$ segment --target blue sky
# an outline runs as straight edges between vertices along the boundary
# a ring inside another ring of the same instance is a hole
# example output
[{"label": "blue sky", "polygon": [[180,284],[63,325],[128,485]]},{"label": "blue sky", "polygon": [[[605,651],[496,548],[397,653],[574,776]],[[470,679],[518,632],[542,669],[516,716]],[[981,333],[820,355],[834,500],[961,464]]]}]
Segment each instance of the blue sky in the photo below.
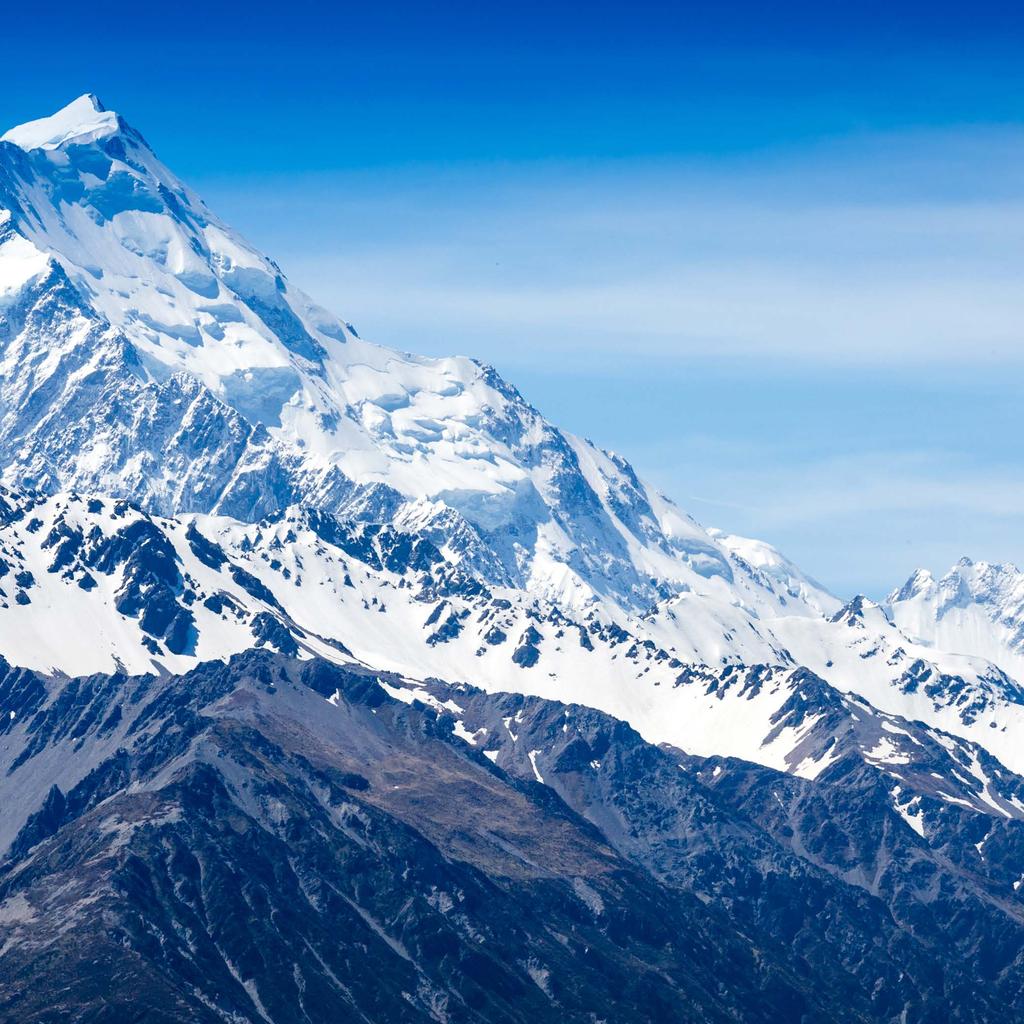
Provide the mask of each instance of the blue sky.
[{"label": "blue sky", "polygon": [[771,540],[834,590],[881,595],[919,564],[941,571],[961,555],[1024,563],[1024,487],[1021,408],[1024,239],[1023,17],[1006,4],[693,4],[339,5],[331,13],[297,2],[146,9],[120,3],[49,7],[49,19],[8,11],[0,83],[0,124],[11,125],[52,111],[83,91],[94,91],[141,129],[162,158],[283,267],[290,278],[380,342],[427,353],[465,352],[492,362],[553,420],[623,454],[703,522]]}]

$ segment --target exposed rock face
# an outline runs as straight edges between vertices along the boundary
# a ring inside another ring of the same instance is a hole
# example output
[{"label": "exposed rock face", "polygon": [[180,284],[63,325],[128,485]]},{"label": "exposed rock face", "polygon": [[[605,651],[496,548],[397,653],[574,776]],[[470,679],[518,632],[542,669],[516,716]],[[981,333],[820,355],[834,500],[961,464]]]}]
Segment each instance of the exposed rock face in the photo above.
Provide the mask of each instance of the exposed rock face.
[{"label": "exposed rock face", "polygon": [[0,1015],[21,1021],[78,1020],[209,1021],[445,1020],[900,1021],[990,1021],[1024,1006],[1019,988],[1024,912],[1011,877],[1024,851],[1024,823],[908,790],[923,806],[924,836],[891,808],[888,775],[851,751],[813,782],[736,762],[703,761],[647,744],[624,724],[585,708],[458,687],[411,688],[396,677],[265,652],[250,652],[178,677],[102,676],[61,681],[6,667],[0,685],[3,824],[0,890]]},{"label": "exposed rock face", "polygon": [[[43,762],[59,754],[59,766],[40,808],[21,823],[7,851],[0,888],[4,935],[2,1012],[23,1021],[118,1019],[133,1007],[140,1020],[336,1020],[339,1014],[370,1020],[527,1020],[532,1019],[729,1020],[766,1001],[755,1019],[783,1021],[810,1005],[809,996],[690,894],[665,890],[543,788],[515,781],[451,734],[451,721],[393,700],[372,675],[265,654],[251,654],[175,679],[96,678],[68,683],[45,704],[37,678],[12,671],[4,681],[3,705],[19,704],[25,729],[8,730],[3,753],[8,770],[5,794],[45,786]],[[56,992],[49,972],[56,963],[64,980]],[[14,731],[32,738],[14,755]]]}]

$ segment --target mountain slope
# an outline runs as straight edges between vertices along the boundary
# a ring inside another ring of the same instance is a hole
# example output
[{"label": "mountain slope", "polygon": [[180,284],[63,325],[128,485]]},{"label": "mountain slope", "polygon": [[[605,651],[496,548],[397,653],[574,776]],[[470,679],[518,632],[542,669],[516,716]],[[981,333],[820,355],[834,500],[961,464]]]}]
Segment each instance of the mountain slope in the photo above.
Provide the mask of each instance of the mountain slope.
[{"label": "mountain slope", "polygon": [[[734,756],[813,778],[835,758],[834,742],[855,718],[876,723],[872,731],[861,725],[866,750],[879,745],[879,758],[905,756],[881,741],[885,716],[931,720],[996,752],[1011,769],[1024,768],[1015,738],[1022,706],[1019,688],[1003,677],[980,706],[979,690],[904,651],[862,656],[879,638],[851,611],[828,625],[849,646],[817,647],[804,636],[807,664],[845,657],[862,693],[873,689],[874,706],[805,668],[794,664],[786,650],[770,649],[769,663],[759,661],[764,642],[756,623],[737,616],[731,650],[752,664],[707,665],[656,617],[631,617],[609,602],[598,603],[581,615],[513,588],[490,586],[420,533],[338,519],[323,512],[296,508],[253,524],[204,515],[169,519],[149,515],[123,501],[70,495],[24,495],[0,489],[0,645],[10,662],[47,673],[185,671],[199,663],[261,645],[294,656],[360,661],[414,678],[436,677],[586,704],[629,722],[650,741],[671,743],[694,754]],[[887,684],[893,666],[902,668],[908,681],[901,691]],[[691,613],[686,620],[689,636],[704,626]],[[989,714],[1002,715],[1003,729],[990,729]]]},{"label": "mountain slope", "polygon": [[885,606],[893,621],[907,634],[931,646],[987,659],[1004,667],[1018,678],[1024,677],[1024,574],[1014,565],[977,562],[964,558],[938,581],[923,569],[914,573],[903,587],[889,595]]},{"label": "mountain slope", "polygon": [[[523,1021],[535,1019],[581,1020],[786,1021],[794,1011],[816,1021],[856,1019],[817,1007],[815,994],[689,894],[660,887],[538,786],[517,784],[438,725],[433,712],[391,700],[373,675],[251,652],[229,666],[207,666],[182,679],[94,678],[67,683],[25,718],[28,746],[4,742],[5,796],[61,779],[15,838],[0,870],[1,1012],[23,1021],[124,1019],[172,1021],[336,1020],[340,1010],[366,1020]],[[5,680],[5,699],[41,684],[22,676]],[[57,961],[66,987],[56,995],[47,965]],[[467,831],[460,808],[474,805],[479,820]],[[74,762],[82,780],[72,785],[66,773]],[[84,688],[92,694],[88,713],[79,697]]]},{"label": "mountain slope", "polygon": [[90,95],[0,138],[0,1019],[39,1021],[414,1021],[637,1020],[916,1024],[1024,1018],[1024,753],[1015,739],[1024,727],[1024,584],[1014,567],[963,563],[940,582],[920,573],[885,603],[838,599],[767,543],[705,529],[642,481],[623,458],[556,428],[493,370],[467,358],[429,359],[374,346],[290,285],[276,264],[239,237],[159,161],[140,133]]},{"label": "mountain slope", "polygon": [[[374,519],[403,515],[435,527],[487,570],[491,582],[512,582],[574,604],[602,593],[644,607],[660,593],[736,572],[725,552],[702,529],[640,483],[628,463],[553,428],[491,369],[464,358],[429,360],[371,345],[286,283],[279,269],[230,230],[154,156],[141,134],[85,96],[50,120],[8,133],[0,144],[0,276],[6,285],[0,391],[7,412],[0,427],[0,449],[8,482],[22,486],[88,491],[129,497],[156,513],[221,512],[248,521],[300,501]],[[749,590],[759,601],[778,602],[760,578]]]},{"label": "mountain slope", "polygon": [[[12,508],[36,501],[25,489],[56,495],[73,488],[87,503],[55,496],[3,525],[12,575],[2,583],[0,653],[21,664],[73,673],[159,665],[174,672],[272,640],[323,655],[340,648],[407,675],[490,680],[491,686],[587,702],[633,722],[647,737],[703,754],[724,753],[786,768],[790,750],[765,750],[766,724],[793,691],[787,684],[763,705],[723,702],[677,684],[684,666],[767,665],[779,680],[798,665],[889,714],[925,721],[981,744],[1013,767],[1024,769],[1014,736],[1024,714],[1012,608],[983,620],[1003,638],[970,645],[982,619],[952,633],[926,628],[909,597],[876,610],[859,600],[845,606],[765,543],[705,530],[641,482],[627,461],[553,427],[495,372],[468,359],[427,359],[374,346],[290,286],[277,266],[242,240],[160,162],[138,131],[87,95],[56,115],[9,132],[0,141],[0,461]],[[418,569],[381,563],[381,544],[412,544],[432,560],[426,583]],[[164,553],[164,575],[126,562],[129,547],[145,536]],[[85,623],[103,605],[101,633],[73,624],[59,649],[45,643],[57,623]],[[142,510],[110,512],[109,497],[128,499]],[[205,562],[192,534],[218,549]],[[28,573],[38,590],[19,585],[17,573]],[[163,597],[148,609],[150,589]]]},{"label": "mountain slope", "polygon": [[[1020,1007],[1019,962],[1024,943],[1024,909],[1007,875],[1008,862],[1020,863],[1024,825],[995,813],[958,809],[956,822],[931,815],[928,840],[885,805],[885,785],[851,787],[848,776],[802,783],[764,770],[765,795],[800,788],[805,830],[845,792],[845,821],[887,864],[882,884],[822,859],[835,844],[800,845],[781,836],[740,781],[743,767],[696,761],[650,746],[623,724],[585,708],[441,685],[425,704],[400,678],[264,652],[250,652],[179,677],[51,679],[3,667],[0,704],[21,708],[0,732],[6,834],[0,840],[0,1008],[21,1021],[122,1019],[130,1004],[137,1020],[334,1020],[341,1007],[359,1019],[476,1021],[567,1020],[779,1021],[932,1021],[951,1011],[959,1020],[982,1022]],[[496,764],[457,733],[486,730],[498,746]],[[984,976],[963,968],[967,953],[990,957]],[[951,934],[950,923],[966,913],[971,924]],[[48,971],[60,963],[60,989]]]}]

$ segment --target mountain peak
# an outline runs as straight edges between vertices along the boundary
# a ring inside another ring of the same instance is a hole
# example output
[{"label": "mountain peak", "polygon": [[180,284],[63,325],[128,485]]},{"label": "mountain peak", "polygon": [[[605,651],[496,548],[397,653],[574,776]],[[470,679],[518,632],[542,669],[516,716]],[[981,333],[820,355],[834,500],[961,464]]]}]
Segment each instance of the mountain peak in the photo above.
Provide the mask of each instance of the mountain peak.
[{"label": "mountain peak", "polygon": [[918,568],[910,576],[901,588],[889,595],[887,602],[890,606],[893,602],[908,601],[923,593],[929,592],[935,588],[935,580],[933,575],[928,569]]},{"label": "mountain peak", "polygon": [[884,612],[879,604],[864,595],[857,595],[831,616],[829,621],[833,623],[845,623],[851,626],[864,622],[868,618],[877,624],[885,617]]},{"label": "mountain peak", "polygon": [[91,92],[80,96],[52,115],[14,127],[5,133],[0,140],[12,143],[26,150],[42,149],[51,150],[69,143],[86,143],[114,133],[119,129],[120,119],[117,113],[106,109],[100,100]]}]

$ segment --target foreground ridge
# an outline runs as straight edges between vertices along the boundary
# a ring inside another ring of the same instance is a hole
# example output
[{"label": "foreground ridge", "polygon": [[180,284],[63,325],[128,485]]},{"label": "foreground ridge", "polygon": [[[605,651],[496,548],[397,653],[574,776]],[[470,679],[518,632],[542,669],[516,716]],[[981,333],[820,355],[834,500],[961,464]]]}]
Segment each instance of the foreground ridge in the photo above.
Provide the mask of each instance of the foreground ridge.
[{"label": "foreground ridge", "polygon": [[[610,1013],[619,1020],[925,1021],[947,1010],[959,1020],[982,1022],[1019,1009],[1024,906],[1017,895],[1024,829],[1020,820],[938,800],[929,785],[905,784],[911,817],[891,809],[885,772],[851,751],[813,782],[735,761],[693,758],[649,745],[620,721],[579,706],[433,683],[429,688],[363,668],[251,651],[178,677],[102,676],[57,680],[0,665],[0,705],[18,710],[0,731],[4,807],[40,806],[4,819],[0,887],[7,985],[0,989],[0,1009],[26,1022],[49,1019],[55,1006],[43,964],[59,958],[65,985],[59,1006],[75,1021],[102,1009],[114,1020],[129,998],[143,1020],[331,1020],[340,1007],[397,1020],[584,1020]],[[982,955],[988,966],[984,981],[963,966]],[[825,841],[824,825],[848,845]]]}]

